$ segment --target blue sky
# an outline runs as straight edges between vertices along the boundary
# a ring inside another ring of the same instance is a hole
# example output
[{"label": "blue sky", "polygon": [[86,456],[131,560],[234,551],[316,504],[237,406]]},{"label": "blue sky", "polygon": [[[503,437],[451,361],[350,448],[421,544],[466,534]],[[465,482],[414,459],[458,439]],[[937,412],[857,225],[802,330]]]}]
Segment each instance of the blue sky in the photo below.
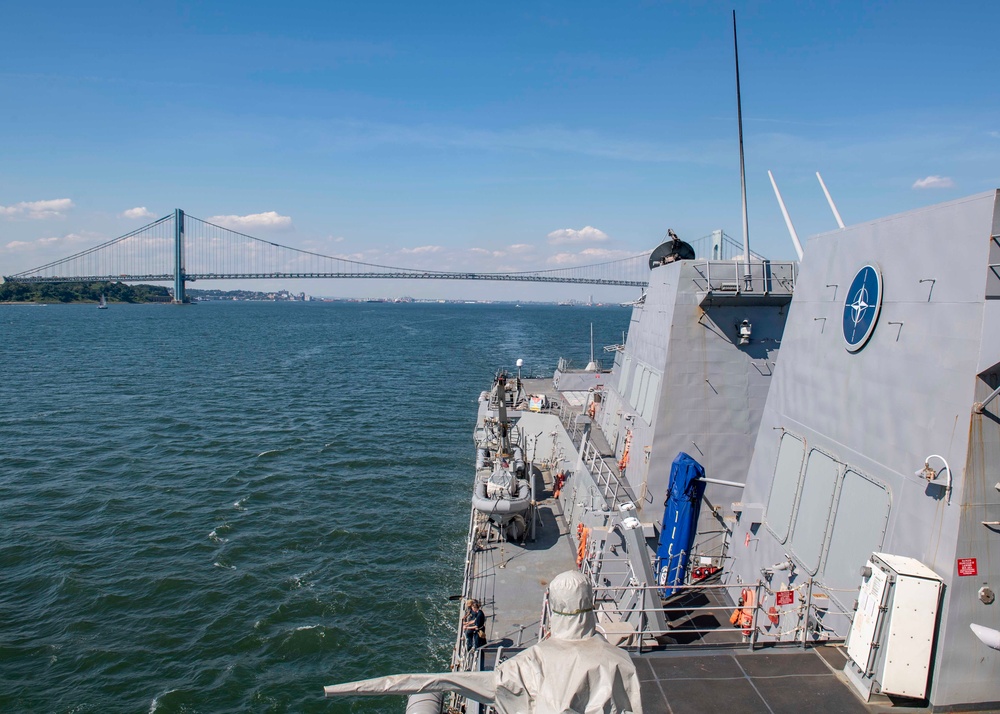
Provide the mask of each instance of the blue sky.
[{"label": "blue sky", "polygon": [[[0,26],[0,274],[26,269],[127,232],[178,207],[278,243],[400,266],[490,270],[543,268],[633,254],[657,245],[669,227],[691,240],[719,228],[742,239],[730,3],[257,3],[235,3],[10,3]],[[743,3],[737,9],[752,249],[776,260],[795,255],[765,172],[773,170],[801,237],[836,227],[814,176],[820,170],[848,224],[1000,187],[1000,108],[994,44],[1000,5],[993,3],[881,2],[867,3]],[[505,297],[494,284],[440,283],[379,285],[363,282],[284,285],[318,294]]]}]

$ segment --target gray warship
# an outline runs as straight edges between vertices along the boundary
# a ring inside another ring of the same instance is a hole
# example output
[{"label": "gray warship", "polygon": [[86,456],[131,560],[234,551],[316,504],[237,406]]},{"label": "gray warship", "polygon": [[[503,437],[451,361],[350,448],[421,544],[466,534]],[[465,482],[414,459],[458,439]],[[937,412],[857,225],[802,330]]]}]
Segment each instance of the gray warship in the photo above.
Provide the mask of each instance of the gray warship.
[{"label": "gray warship", "polygon": [[[846,711],[899,706],[942,711],[1000,709],[1000,620],[993,596],[1000,558],[1000,403],[1000,318],[1000,193],[993,192],[844,228],[809,240],[801,264],[753,261],[749,278],[740,262],[684,259],[657,264],[672,248],[667,242],[651,255],[650,285],[633,311],[627,342],[615,348],[611,372],[557,370],[552,382],[501,378],[481,403],[476,449],[502,457],[490,435],[497,420],[510,420],[511,443],[527,455],[535,496],[524,528],[507,533],[485,508],[473,509],[463,595],[481,600],[490,614],[488,646],[469,655],[456,645],[456,667],[485,668],[545,635],[544,586],[561,569],[578,566],[594,586],[599,628],[611,642],[632,651],[643,686],[644,710],[695,711],[702,700],[737,711],[790,711],[836,703]],[[704,467],[700,487],[689,502],[696,523],[685,541],[665,548],[678,519],[668,517],[673,463],[684,452]],[[476,480],[491,478],[486,457]],[[806,689],[787,701],[790,687]]]},{"label": "gray warship", "polygon": [[[819,178],[840,229],[810,238],[803,249],[774,185],[799,261],[773,262],[749,251],[744,180],[744,245],[738,246],[719,230],[692,246],[673,234],[649,254],[649,284],[634,305],[626,340],[605,348],[615,361],[608,371],[594,360],[580,370],[561,360],[550,380],[522,378],[520,361],[480,394],[474,438],[476,461],[455,644],[449,673],[392,676],[325,687],[326,695],[408,693],[408,714],[548,712],[855,712],[1000,710],[1000,612],[994,598],[1000,555],[1000,190],[846,227]],[[488,616],[481,633],[465,609],[475,601]]]},{"label": "gray warship", "polygon": [[[485,644],[470,648],[459,624],[452,672],[487,673],[547,637],[553,616],[546,600],[547,586],[561,572],[578,569],[592,586],[596,627],[608,642],[630,653],[646,712],[718,711],[983,711],[1000,709],[1000,622],[994,592],[1000,559],[1000,260],[1000,190],[839,229],[807,240],[801,264],[681,257],[673,240],[651,252],[649,285],[634,307],[626,341],[609,348],[615,365],[575,370],[561,362],[551,380],[520,378],[520,368],[500,373],[481,395],[474,444],[477,457],[461,599],[480,601],[487,616]],[[492,705],[456,694],[427,692],[410,697],[408,712],[490,712]],[[718,255],[718,237],[700,254]]]}]

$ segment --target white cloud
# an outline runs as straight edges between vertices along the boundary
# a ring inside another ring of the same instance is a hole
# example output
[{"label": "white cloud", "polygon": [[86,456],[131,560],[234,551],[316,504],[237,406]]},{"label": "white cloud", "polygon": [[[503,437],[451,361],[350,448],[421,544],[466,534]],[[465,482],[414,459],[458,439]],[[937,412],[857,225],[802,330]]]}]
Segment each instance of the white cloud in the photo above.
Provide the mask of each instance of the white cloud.
[{"label": "white cloud", "polygon": [[60,218],[64,216],[65,212],[73,208],[75,203],[70,199],[65,198],[26,202],[20,202],[11,206],[0,206],[0,216],[11,218],[43,219],[52,218]]},{"label": "white cloud", "polygon": [[365,251],[346,254],[335,254],[331,257],[358,262],[372,262],[377,255],[373,257],[373,254],[378,254],[378,251],[372,250]]},{"label": "white cloud", "polygon": [[523,253],[528,252],[534,249],[534,246],[527,244],[514,244],[509,246],[509,250],[513,253]]},{"label": "white cloud", "polygon": [[576,265],[583,265],[596,263],[600,263],[627,258],[633,256],[630,252],[622,250],[611,250],[600,248],[588,248],[576,253],[558,253],[549,257],[546,262],[550,264],[565,266]]},{"label": "white cloud", "polygon": [[558,253],[548,258],[546,262],[550,264],[563,265],[573,264],[579,262],[579,256],[571,253]]},{"label": "white cloud", "polygon": [[70,233],[61,237],[57,236],[45,237],[37,239],[33,241],[12,241],[4,245],[5,249],[13,251],[33,251],[51,245],[62,242],[75,243],[86,241],[97,242],[96,234],[87,235],[83,235],[75,233]]},{"label": "white cloud", "polygon": [[274,211],[242,216],[232,215],[221,215],[208,218],[206,222],[235,230],[262,229],[269,229],[286,230],[292,228],[292,219],[288,216],[281,215]]},{"label": "white cloud", "polygon": [[608,235],[602,231],[591,226],[586,226],[579,230],[569,228],[561,229],[550,232],[547,236],[549,243],[553,245],[590,242],[600,242],[608,240]]},{"label": "white cloud", "polygon": [[403,248],[400,252],[404,254],[415,254],[436,253],[442,250],[442,246],[432,245],[426,245],[410,249],[408,248]]},{"label": "white cloud", "polygon": [[136,207],[126,210],[120,214],[120,217],[130,219],[150,219],[155,218],[155,215],[144,206],[140,207]]},{"label": "white cloud", "polygon": [[911,188],[916,189],[941,188],[951,188],[955,186],[954,182],[951,178],[934,175],[931,175],[916,181]]},{"label": "white cloud", "polygon": [[482,255],[497,258],[505,256],[505,252],[501,251],[493,251],[482,248],[477,247],[469,249],[469,251],[478,255]]}]

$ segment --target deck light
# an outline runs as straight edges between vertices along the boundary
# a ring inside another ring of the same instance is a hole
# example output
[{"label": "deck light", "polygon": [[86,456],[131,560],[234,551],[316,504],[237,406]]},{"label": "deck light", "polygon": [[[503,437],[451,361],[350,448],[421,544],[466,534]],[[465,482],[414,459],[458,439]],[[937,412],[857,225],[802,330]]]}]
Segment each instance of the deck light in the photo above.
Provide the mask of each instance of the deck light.
[{"label": "deck light", "polygon": [[749,344],[752,331],[752,325],[748,320],[744,319],[739,326],[739,345],[744,346]]}]

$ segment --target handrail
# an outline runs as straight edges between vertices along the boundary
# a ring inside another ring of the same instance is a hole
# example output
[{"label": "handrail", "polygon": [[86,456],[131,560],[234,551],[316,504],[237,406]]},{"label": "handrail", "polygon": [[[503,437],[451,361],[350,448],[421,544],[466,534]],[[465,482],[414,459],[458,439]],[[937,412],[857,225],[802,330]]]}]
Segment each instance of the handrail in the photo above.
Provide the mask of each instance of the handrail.
[{"label": "handrail", "polygon": [[[583,424],[578,420],[582,414],[565,407],[562,403],[552,402],[547,410],[558,416],[572,442],[577,449],[583,449],[583,460],[594,477],[602,491],[606,506],[611,507],[632,500],[621,478],[621,473],[613,470],[604,459],[604,457],[592,442],[583,438]],[[625,492],[625,499],[621,496]]]},{"label": "handrail", "polygon": [[699,283],[699,288],[706,291],[723,295],[739,295],[743,294],[766,295],[776,294],[789,295],[793,293],[797,275],[798,265],[794,262],[753,261],[749,265],[749,274],[746,273],[747,265],[740,261],[696,261],[693,266],[695,270],[701,276],[703,284]]},{"label": "handrail", "polygon": [[[638,614],[640,626],[633,641],[625,649],[641,649],[643,639],[680,633],[699,634],[732,630],[743,632],[743,642],[755,650],[762,632],[759,620],[768,616],[763,607],[763,596],[775,593],[764,580],[754,583],[692,583],[670,587],[674,592],[669,601],[675,602],[687,594],[702,593],[707,590],[740,590],[750,587],[754,592],[754,603],[751,609],[751,621],[748,627],[737,622],[734,626],[709,628],[680,626],[675,628],[660,630],[650,626],[653,618],[648,617],[648,613],[659,612],[667,613],[681,611],[688,613],[725,611],[733,609],[733,605],[716,605],[696,606],[666,603],[658,607],[641,607],[625,608],[609,606],[609,603],[621,602],[628,593],[656,591],[657,596],[663,588],[658,585],[633,585],[597,586],[594,590],[595,603],[601,603],[598,615],[618,616],[623,620],[626,616]],[[782,615],[794,614],[795,626],[790,630],[766,633],[770,639],[775,638],[780,641],[798,641],[804,648],[809,644],[811,632],[814,641],[841,642],[844,638],[818,626],[819,619],[810,616],[812,612],[822,609],[826,612],[850,617],[850,613],[817,606],[813,601],[815,591],[828,589],[811,578],[790,590],[796,593],[795,606],[784,610]],[[779,639],[791,635],[791,640]],[[736,609],[747,609],[736,604]]]}]

